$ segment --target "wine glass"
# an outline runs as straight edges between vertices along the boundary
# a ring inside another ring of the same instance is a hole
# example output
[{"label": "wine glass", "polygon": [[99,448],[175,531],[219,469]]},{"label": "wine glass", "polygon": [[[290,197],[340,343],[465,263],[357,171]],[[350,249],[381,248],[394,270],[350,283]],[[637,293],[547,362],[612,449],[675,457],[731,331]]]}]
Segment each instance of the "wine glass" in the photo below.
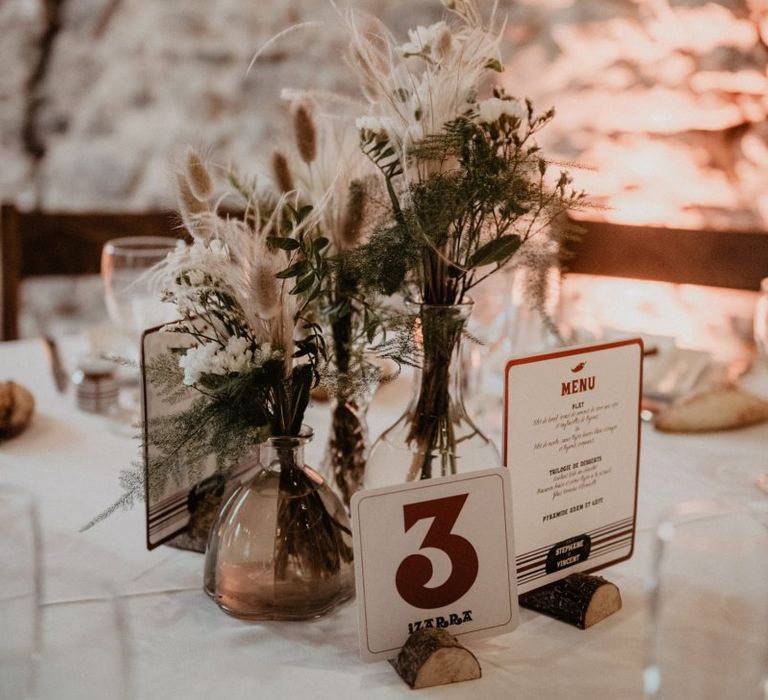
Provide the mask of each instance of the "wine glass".
[{"label": "wine glass", "polygon": [[137,351],[141,333],[148,328],[172,320],[173,306],[161,302],[152,286],[148,271],[183,243],[176,239],[153,236],[138,236],[112,239],[103,246],[101,261],[101,274],[108,313],[117,330],[125,336],[126,344]]},{"label": "wine glass", "polygon": [[31,494],[20,488],[0,484],[0,695],[6,700],[13,700],[34,697],[34,684],[36,677],[36,667],[41,644],[40,607],[41,588],[40,541],[38,521],[35,503]]},{"label": "wine glass", "polygon": [[[762,362],[764,369],[768,369],[768,276],[761,281],[760,293],[755,306],[753,325],[753,335],[757,352],[758,360]],[[763,491],[768,492],[768,472],[760,475],[756,481],[756,485]]]},{"label": "wine glass", "polygon": [[768,276],[761,281],[760,293],[756,303],[754,317],[753,328],[755,344],[757,349],[758,356],[762,361],[768,365]]},{"label": "wine glass", "polygon": [[714,501],[680,503],[666,513],[657,527],[653,571],[649,579],[651,618],[647,663],[644,674],[644,688],[647,699],[708,700],[731,698],[762,700],[768,679],[768,513],[764,503],[750,506],[733,506]]},{"label": "wine glass", "polygon": [[39,698],[55,698],[59,700],[131,700],[135,695],[129,628],[126,611],[127,600],[120,593],[114,582],[108,579],[98,579],[85,584],[82,599],[62,602],[52,602],[42,607],[43,641],[35,684]]},{"label": "wine glass", "polygon": [[[139,345],[142,332],[147,329],[174,320],[174,307],[160,300],[152,284],[148,271],[184,242],[176,239],[153,236],[120,237],[109,241],[103,247],[101,261],[101,274],[109,316],[122,339],[128,359],[138,362],[140,355]],[[133,391],[128,409],[118,417],[123,424],[136,424],[138,416],[139,396]],[[134,383],[138,381],[138,375],[134,373],[132,379]]]}]

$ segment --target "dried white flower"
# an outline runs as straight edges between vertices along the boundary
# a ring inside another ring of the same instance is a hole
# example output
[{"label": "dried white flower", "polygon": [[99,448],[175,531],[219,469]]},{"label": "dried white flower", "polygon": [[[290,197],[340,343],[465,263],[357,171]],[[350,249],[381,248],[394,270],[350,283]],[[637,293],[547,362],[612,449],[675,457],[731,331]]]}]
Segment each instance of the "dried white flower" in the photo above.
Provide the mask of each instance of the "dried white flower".
[{"label": "dried white flower", "polygon": [[263,366],[267,361],[275,359],[282,359],[283,354],[279,351],[273,351],[270,344],[266,343],[260,346],[255,346],[249,339],[238,336],[231,336],[224,347],[213,343],[202,344],[190,348],[179,358],[179,365],[184,371],[184,383],[189,386],[193,385],[199,381],[202,375],[208,374],[224,376],[233,373],[241,373]]},{"label": "dried white flower", "polygon": [[497,123],[504,116],[506,116],[523,120],[527,114],[527,110],[525,106],[520,100],[514,99],[502,99],[494,97],[482,101],[477,104],[478,119],[481,123],[490,124]]},{"label": "dried white flower", "polygon": [[420,25],[414,30],[408,30],[409,41],[398,47],[399,52],[405,57],[417,55],[432,55],[438,47],[445,48],[446,36],[446,32],[450,40],[450,30],[444,20],[426,27]]},{"label": "dried white flower", "polygon": [[211,362],[217,351],[217,346],[213,344],[207,344],[190,347],[179,359],[179,365],[184,371],[184,384],[188,386],[194,385],[200,378],[202,374],[208,372],[212,362]]},{"label": "dried white flower", "polygon": [[386,132],[386,128],[384,120],[378,116],[370,115],[358,117],[356,120],[355,124],[358,130],[379,133]]}]

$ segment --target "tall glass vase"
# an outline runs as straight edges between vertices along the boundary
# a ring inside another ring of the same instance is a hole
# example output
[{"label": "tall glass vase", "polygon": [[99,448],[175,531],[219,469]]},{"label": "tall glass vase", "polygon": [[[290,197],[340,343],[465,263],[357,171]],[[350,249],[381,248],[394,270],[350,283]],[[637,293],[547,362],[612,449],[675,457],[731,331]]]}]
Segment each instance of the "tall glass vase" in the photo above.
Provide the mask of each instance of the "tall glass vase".
[{"label": "tall glass vase", "polygon": [[331,421],[327,446],[323,466],[323,473],[331,480],[334,489],[340,496],[344,504],[348,507],[353,494],[362,488],[367,455],[369,444],[367,414],[371,395],[367,392],[362,395],[347,396],[342,393],[335,398],[331,407]]},{"label": "tall glass vase", "polygon": [[366,466],[364,484],[366,489],[421,479],[426,479],[499,466],[502,462],[498,450],[469,417],[464,405],[461,375],[461,351],[462,337],[472,309],[472,303],[446,306],[420,304],[418,308],[419,322],[417,326],[423,346],[422,366],[415,378],[413,395],[404,415],[372,445]]},{"label": "tall glass vase", "polygon": [[320,617],[353,595],[354,585],[350,526],[344,507],[322,478],[304,463],[304,446],[310,437],[311,433],[298,437],[271,437],[260,449],[261,468],[253,478],[235,491],[221,510],[211,530],[206,553],[204,589],[224,611],[236,617],[254,620],[296,620]]}]

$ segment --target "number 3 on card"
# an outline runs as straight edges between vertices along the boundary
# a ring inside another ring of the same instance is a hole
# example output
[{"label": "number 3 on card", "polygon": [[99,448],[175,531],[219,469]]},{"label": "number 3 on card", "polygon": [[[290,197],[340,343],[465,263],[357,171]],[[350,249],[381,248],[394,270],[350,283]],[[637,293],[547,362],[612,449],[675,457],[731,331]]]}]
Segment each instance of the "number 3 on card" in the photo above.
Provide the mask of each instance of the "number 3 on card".
[{"label": "number 3 on card", "polygon": [[432,627],[445,628],[453,636],[468,639],[511,631],[517,624],[518,615],[511,505],[508,469],[499,468],[421,481],[356,493],[351,504],[361,657],[366,660],[395,657],[412,630]]},{"label": "number 3 on card", "polygon": [[432,547],[443,551],[450,558],[451,572],[445,583],[436,587],[427,587],[433,575],[432,561],[422,554],[412,554],[405,558],[398,567],[395,580],[397,590],[404,600],[415,607],[423,609],[440,608],[454,603],[470,590],[477,577],[479,563],[476,550],[467,539],[451,532],[468,497],[467,493],[443,498],[403,505],[405,533],[421,519],[434,518],[420,548]]}]

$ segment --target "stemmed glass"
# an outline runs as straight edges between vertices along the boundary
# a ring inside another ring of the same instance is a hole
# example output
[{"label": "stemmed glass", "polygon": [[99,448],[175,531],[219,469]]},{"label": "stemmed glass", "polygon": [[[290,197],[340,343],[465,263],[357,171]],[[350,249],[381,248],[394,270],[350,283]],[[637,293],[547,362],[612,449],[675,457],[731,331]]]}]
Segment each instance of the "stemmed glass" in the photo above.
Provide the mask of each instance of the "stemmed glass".
[{"label": "stemmed glass", "polygon": [[[753,335],[757,351],[758,360],[762,362],[764,369],[768,369],[768,276],[761,281],[761,287],[759,296],[755,306],[753,326]],[[758,487],[768,493],[768,472],[762,474],[758,477],[756,482]]]},{"label": "stemmed glass", "polygon": [[755,308],[755,312],[753,325],[754,337],[758,355],[763,361],[768,364],[768,276],[761,281],[761,286],[760,293]]},{"label": "stemmed glass", "polygon": [[131,700],[135,695],[132,654],[126,606],[127,602],[112,580],[90,580],[82,600],[46,603],[42,609],[43,642],[35,685],[40,699],[51,698],[58,700]]},{"label": "stemmed glass", "polygon": [[763,700],[768,681],[768,512],[764,503],[740,507],[713,501],[680,503],[666,513],[657,527],[653,570],[649,579],[651,619],[647,662],[644,675],[645,697],[649,699],[702,700],[733,698]]},{"label": "stemmed glass", "polygon": [[164,258],[182,242],[176,239],[152,236],[118,238],[108,241],[103,248],[101,260],[101,273],[106,303],[110,318],[119,332],[123,334],[127,345],[135,352],[138,348],[140,334],[148,328],[169,321],[172,308],[158,299],[153,289],[147,271]]},{"label": "stemmed glass", "polygon": [[19,700],[34,697],[35,689],[36,670],[41,644],[40,601],[41,595],[40,538],[36,507],[32,495],[22,489],[6,485],[0,485],[0,693],[5,700]]},{"label": "stemmed glass", "polygon": [[[177,239],[152,236],[121,237],[108,241],[103,247],[101,261],[101,274],[108,313],[115,327],[122,337],[122,343],[129,359],[138,361],[140,355],[139,348],[141,333],[148,328],[173,320],[174,310],[172,305],[162,303],[157,297],[148,272],[152,267],[183,243]],[[138,397],[134,392],[129,414],[122,422],[135,423],[138,415]]]}]

